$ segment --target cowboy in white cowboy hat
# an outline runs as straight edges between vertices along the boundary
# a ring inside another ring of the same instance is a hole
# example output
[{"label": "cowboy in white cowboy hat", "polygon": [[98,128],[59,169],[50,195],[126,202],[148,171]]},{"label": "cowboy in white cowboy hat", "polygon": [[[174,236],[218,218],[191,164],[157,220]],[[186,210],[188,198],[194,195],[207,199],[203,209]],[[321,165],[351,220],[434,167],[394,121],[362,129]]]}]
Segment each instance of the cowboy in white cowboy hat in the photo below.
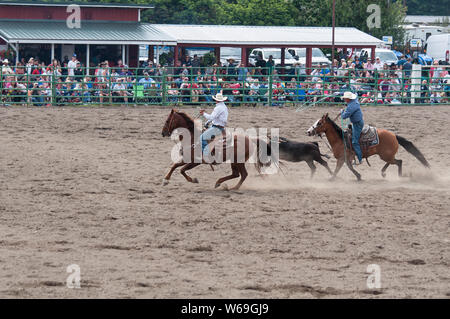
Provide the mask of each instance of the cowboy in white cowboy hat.
[{"label": "cowboy in white cowboy hat", "polygon": [[200,135],[200,140],[202,144],[202,152],[204,156],[209,155],[208,142],[213,139],[213,137],[221,135],[224,131],[227,123],[228,117],[228,109],[224,102],[228,99],[221,94],[223,93],[217,93],[216,95],[211,97],[216,101],[216,106],[211,114],[205,113],[204,109],[200,110],[200,114],[206,118],[207,122],[211,122],[213,125]]},{"label": "cowboy in white cowboy hat", "polygon": [[2,63],[3,63],[3,66],[1,71],[3,72],[1,73],[5,75],[14,74],[13,70],[11,68],[8,64],[9,64],[9,60],[8,59],[4,59]]},{"label": "cowboy in white cowboy hat", "polygon": [[341,110],[341,115],[343,119],[350,118],[352,125],[352,145],[357,157],[358,157],[359,163],[357,162],[353,163],[356,165],[362,164],[362,153],[361,148],[359,142],[361,132],[364,126],[363,116],[360,105],[357,99],[357,95],[348,91],[344,93],[343,98],[347,105],[346,109]]}]

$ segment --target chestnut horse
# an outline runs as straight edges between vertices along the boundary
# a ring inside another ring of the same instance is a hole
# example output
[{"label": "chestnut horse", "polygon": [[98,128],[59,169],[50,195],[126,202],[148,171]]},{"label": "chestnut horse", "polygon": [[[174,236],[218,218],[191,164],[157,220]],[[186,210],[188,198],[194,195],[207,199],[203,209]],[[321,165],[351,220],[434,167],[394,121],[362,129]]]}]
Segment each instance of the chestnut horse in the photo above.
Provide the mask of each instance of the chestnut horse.
[{"label": "chestnut horse", "polygon": [[[171,136],[174,130],[181,128],[187,129],[190,133],[191,157],[189,163],[182,160],[172,165],[169,171],[164,178],[163,183],[164,185],[168,184],[172,174],[176,168],[183,166],[181,169],[181,173],[189,183],[198,183],[197,178],[192,178],[185,173],[187,171],[196,167],[201,164],[210,164],[212,163],[207,163],[202,159],[200,164],[199,161],[194,161],[194,147],[200,144],[193,139],[201,134],[193,134],[197,129],[193,119],[186,114],[172,109],[166,121],[162,131],[162,136],[165,137]],[[238,190],[248,175],[245,164],[252,154],[250,154],[250,143],[253,143],[247,135],[242,138],[238,138],[237,135],[233,135],[234,143],[233,142],[234,153],[233,151],[234,157],[231,161],[232,174],[224,177],[217,180],[215,187],[219,187],[224,182],[236,178],[241,177],[237,185],[232,188],[232,190]],[[256,142],[257,158],[255,166],[260,174],[262,166],[269,166],[272,161],[271,149],[269,144],[258,138]],[[245,161],[239,160],[238,151],[242,150],[246,153],[244,155]],[[267,155],[262,154],[260,151],[260,147],[267,147]],[[226,152],[223,152],[223,162],[227,161]],[[244,143],[244,147],[239,147],[238,143]]]},{"label": "chestnut horse", "polygon": [[[418,159],[425,167],[430,168],[429,164],[423,155],[412,142],[387,130],[381,129],[377,129],[379,140],[379,144],[363,150],[363,159],[378,154],[381,159],[386,162],[381,171],[382,177],[386,176],[385,172],[389,165],[394,164],[398,166],[398,175],[402,177],[402,160],[396,159],[395,156],[398,150],[399,144],[404,147],[407,151]],[[317,120],[315,124],[307,130],[309,136],[325,134],[331,146],[334,156],[337,160],[336,167],[332,177],[334,179],[345,162],[351,171],[354,173],[358,180],[361,180],[361,176],[353,167],[351,160],[354,156],[354,151],[344,144],[344,135],[342,129],[333,121],[329,117],[326,113],[321,119]]]}]

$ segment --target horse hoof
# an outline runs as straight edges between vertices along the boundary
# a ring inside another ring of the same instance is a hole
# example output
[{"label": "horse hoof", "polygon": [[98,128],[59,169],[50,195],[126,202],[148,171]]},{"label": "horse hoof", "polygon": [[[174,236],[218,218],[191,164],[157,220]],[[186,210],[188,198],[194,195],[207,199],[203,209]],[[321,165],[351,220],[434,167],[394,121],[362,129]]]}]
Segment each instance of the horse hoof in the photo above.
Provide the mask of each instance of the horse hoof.
[{"label": "horse hoof", "polygon": [[198,179],[197,178],[193,178],[192,181],[192,183],[199,183]]},{"label": "horse hoof", "polygon": [[384,173],[381,174],[383,178],[386,178],[386,174]]},{"label": "horse hoof", "polygon": [[215,188],[218,188],[221,184],[220,183],[216,183],[215,186]]},{"label": "horse hoof", "polygon": [[165,186],[169,184],[169,180],[165,179],[163,179],[162,186]]}]

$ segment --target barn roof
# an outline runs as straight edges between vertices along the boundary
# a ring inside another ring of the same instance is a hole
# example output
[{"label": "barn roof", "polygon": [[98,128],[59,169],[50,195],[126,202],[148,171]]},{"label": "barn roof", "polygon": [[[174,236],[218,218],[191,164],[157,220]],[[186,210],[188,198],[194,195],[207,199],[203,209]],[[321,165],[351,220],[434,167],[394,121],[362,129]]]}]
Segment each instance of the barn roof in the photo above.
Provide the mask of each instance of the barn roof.
[{"label": "barn roof", "polygon": [[66,2],[54,2],[34,1],[27,0],[23,1],[0,1],[0,6],[4,5],[21,6],[46,6],[50,7],[61,6],[68,7],[66,6],[75,4],[81,7],[103,7],[124,8],[147,9],[152,9],[155,7],[151,5],[134,4],[124,3],[111,3],[89,2],[68,1]]},{"label": "barn roof", "polygon": [[175,45],[176,43],[172,37],[150,24],[135,22],[121,22],[81,21],[81,28],[71,28],[67,27],[66,21],[30,20],[25,21],[21,20],[10,21],[0,20],[0,37],[6,41],[12,43],[45,43],[92,44],[142,44],[165,45]]},{"label": "barn roof", "polygon": [[[171,36],[176,40],[178,44],[225,45],[234,45],[239,46],[243,45],[260,46],[274,46],[278,47],[283,46],[331,46],[332,38],[332,29],[329,27],[297,27],[275,26],[242,26],[220,25],[174,25],[158,24],[154,27]],[[380,40],[370,35],[355,28],[341,27],[335,28],[335,42],[336,46],[345,46],[349,47],[360,46],[374,46],[384,43]]]}]

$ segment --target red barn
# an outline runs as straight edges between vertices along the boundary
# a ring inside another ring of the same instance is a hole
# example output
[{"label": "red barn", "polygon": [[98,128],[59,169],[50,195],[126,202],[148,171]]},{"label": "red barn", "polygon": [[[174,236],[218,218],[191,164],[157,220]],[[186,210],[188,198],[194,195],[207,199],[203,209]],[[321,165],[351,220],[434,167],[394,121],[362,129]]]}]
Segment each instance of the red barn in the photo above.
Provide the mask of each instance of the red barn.
[{"label": "red barn", "polygon": [[66,60],[76,53],[79,61],[88,66],[94,66],[105,59],[115,64],[119,58],[132,67],[137,67],[139,58],[139,45],[176,45],[174,39],[151,25],[140,21],[140,15],[143,10],[152,9],[152,6],[125,4],[81,3],[68,3],[22,2],[0,1],[0,51],[8,45],[16,52],[16,61],[23,59],[27,60],[31,57],[37,57],[44,62],[49,63],[54,58],[62,61]]},{"label": "red barn", "polygon": [[[306,48],[306,68],[312,67],[312,48],[371,48],[373,57],[375,49],[382,41],[355,28],[335,28],[335,37],[330,27],[304,27],[193,25],[154,25],[140,22],[141,11],[154,8],[150,6],[127,4],[79,3],[75,10],[70,3],[17,2],[0,0],[0,50],[6,45],[17,51],[16,60],[38,57],[48,64],[54,58],[62,61],[66,60],[76,53],[79,61],[89,66],[96,66],[100,61],[108,60],[112,65],[120,59],[131,67],[138,67],[140,45],[173,47],[174,63],[180,60],[184,48],[214,48],[217,62],[220,62],[220,47],[235,47],[241,50],[240,58],[246,66],[251,48],[281,48],[281,66],[285,65],[286,50],[293,48]],[[74,21],[74,16],[78,16],[79,26]],[[150,49],[150,57],[154,53]]]}]

